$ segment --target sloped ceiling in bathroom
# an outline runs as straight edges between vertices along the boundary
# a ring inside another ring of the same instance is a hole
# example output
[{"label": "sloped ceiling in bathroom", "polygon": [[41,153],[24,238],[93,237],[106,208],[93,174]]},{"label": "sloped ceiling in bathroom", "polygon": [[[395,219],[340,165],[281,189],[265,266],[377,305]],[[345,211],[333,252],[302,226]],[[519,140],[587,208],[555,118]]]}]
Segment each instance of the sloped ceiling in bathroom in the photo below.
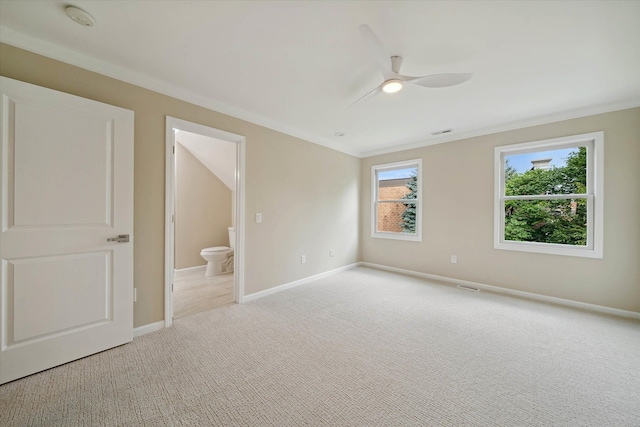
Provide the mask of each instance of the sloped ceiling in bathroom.
[{"label": "sloped ceiling in bathroom", "polygon": [[176,141],[181,144],[202,163],[215,175],[231,190],[235,190],[236,144],[201,135],[183,131],[179,131],[176,135]]}]

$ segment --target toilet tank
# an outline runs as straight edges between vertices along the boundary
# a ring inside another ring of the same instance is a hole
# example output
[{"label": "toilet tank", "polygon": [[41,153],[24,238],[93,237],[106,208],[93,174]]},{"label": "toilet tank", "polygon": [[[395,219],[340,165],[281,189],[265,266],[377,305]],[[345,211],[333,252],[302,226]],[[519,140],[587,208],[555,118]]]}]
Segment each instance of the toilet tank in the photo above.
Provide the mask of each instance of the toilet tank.
[{"label": "toilet tank", "polygon": [[229,241],[229,246],[231,249],[235,249],[235,243],[236,239],[235,232],[235,228],[233,227],[228,227]]}]

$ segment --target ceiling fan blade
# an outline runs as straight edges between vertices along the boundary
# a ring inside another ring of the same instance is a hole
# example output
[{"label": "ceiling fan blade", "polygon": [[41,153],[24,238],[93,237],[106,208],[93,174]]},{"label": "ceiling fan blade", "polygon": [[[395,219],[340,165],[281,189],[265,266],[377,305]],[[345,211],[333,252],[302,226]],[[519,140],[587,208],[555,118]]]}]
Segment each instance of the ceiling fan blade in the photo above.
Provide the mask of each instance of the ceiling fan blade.
[{"label": "ceiling fan blade", "polygon": [[440,88],[454,86],[468,81],[474,75],[471,73],[446,73],[442,74],[436,74],[423,77],[417,77],[401,76],[405,82],[409,82],[421,86],[431,88]]},{"label": "ceiling fan blade", "polygon": [[369,50],[372,57],[376,62],[380,71],[384,75],[385,80],[389,78],[393,75],[392,69],[392,65],[390,57],[386,52],[383,44],[367,24],[361,24],[359,28],[360,33],[368,47]]},{"label": "ceiling fan blade", "polygon": [[360,98],[358,99],[350,105],[349,104],[349,108],[350,108],[368,99],[381,92],[382,90],[382,85],[380,85]]}]

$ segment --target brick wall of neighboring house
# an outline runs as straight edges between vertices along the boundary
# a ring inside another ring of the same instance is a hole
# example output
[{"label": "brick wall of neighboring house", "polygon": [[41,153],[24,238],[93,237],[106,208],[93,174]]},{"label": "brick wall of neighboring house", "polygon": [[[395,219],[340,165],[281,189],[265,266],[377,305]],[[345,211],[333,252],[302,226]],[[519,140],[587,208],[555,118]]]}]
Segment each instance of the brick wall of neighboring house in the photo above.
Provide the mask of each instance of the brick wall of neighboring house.
[{"label": "brick wall of neighboring house", "polygon": [[[404,203],[378,203],[378,213],[377,230],[389,232],[402,232],[402,215],[405,209]],[[380,200],[387,200],[400,199],[410,191],[406,186],[410,178],[401,179],[383,180],[379,181],[379,188],[378,192]]]}]

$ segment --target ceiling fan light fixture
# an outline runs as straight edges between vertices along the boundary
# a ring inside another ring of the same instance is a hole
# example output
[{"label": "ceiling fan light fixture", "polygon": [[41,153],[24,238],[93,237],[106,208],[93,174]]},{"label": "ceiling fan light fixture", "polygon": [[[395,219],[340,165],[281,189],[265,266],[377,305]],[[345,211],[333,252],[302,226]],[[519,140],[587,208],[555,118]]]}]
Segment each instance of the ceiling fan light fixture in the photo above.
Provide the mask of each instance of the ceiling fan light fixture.
[{"label": "ceiling fan light fixture", "polygon": [[382,86],[382,90],[387,93],[395,93],[401,90],[403,86],[403,81],[399,79],[390,79],[386,81],[385,81]]}]

